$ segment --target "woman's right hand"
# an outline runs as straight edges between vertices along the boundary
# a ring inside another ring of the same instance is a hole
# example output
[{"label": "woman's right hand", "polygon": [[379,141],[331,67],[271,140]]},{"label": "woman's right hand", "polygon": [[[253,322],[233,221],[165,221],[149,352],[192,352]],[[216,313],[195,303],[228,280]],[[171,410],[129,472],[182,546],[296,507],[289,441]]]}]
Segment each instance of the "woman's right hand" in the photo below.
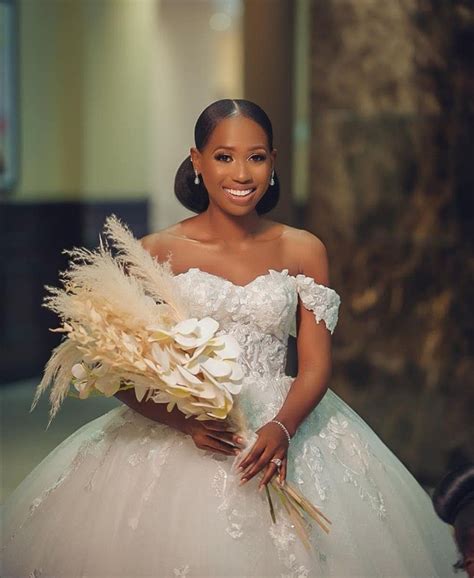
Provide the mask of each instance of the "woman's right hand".
[{"label": "woman's right hand", "polygon": [[[184,432],[191,436],[196,446],[200,449],[222,453],[226,455],[238,455],[245,446],[245,440],[239,436],[236,432],[228,430],[228,424],[215,420],[199,421],[193,418],[188,418]],[[237,448],[233,444],[237,444]]]}]

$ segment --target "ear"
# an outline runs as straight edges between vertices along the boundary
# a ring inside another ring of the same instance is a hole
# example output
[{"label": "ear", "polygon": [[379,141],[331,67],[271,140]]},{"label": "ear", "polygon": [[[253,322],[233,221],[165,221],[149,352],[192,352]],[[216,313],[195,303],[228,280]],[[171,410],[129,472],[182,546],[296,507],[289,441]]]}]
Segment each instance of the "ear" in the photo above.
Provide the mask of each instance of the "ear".
[{"label": "ear", "polygon": [[201,171],[201,167],[200,156],[201,156],[199,152],[195,147],[191,147],[190,152],[191,159],[194,167],[198,172],[199,174]]},{"label": "ear", "polygon": [[274,165],[277,154],[277,149],[273,148],[270,154],[271,158],[272,158],[273,164]]}]

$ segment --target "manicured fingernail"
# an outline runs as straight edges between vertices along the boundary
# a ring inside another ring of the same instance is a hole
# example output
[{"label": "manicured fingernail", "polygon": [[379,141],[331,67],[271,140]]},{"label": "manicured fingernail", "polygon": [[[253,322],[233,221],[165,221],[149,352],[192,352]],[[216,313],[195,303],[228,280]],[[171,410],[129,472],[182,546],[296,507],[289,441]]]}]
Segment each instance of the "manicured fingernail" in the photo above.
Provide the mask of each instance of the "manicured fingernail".
[{"label": "manicured fingernail", "polygon": [[242,479],[239,484],[239,486],[242,485],[247,482],[247,479],[246,478],[242,478]]},{"label": "manicured fingernail", "polygon": [[262,485],[260,485],[258,491],[261,492],[264,488],[264,486]]},{"label": "manicured fingernail", "polygon": [[241,466],[239,468],[238,466],[238,471],[243,471],[244,468]]}]

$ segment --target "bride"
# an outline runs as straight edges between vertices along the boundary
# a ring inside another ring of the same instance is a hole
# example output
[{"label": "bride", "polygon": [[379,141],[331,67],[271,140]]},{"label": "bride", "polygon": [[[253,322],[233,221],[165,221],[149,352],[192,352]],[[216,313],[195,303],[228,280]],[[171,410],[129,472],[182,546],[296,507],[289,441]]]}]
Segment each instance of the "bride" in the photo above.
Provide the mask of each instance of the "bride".
[{"label": "bride", "polygon": [[[82,427],[51,452],[14,491],[3,508],[2,577],[262,577],[450,577],[457,552],[451,534],[435,515],[429,497],[403,465],[355,412],[327,387],[331,372],[331,337],[337,322],[340,298],[330,285],[326,246],[312,234],[263,217],[278,202],[279,190],[271,123],[264,111],[251,101],[225,99],[210,104],[196,120],[195,145],[177,171],[175,189],[179,201],[197,215],[143,238],[141,243],[159,262],[171,258],[177,292],[184,296],[194,317],[211,316],[240,342],[245,376],[239,399],[246,418],[257,437],[253,446],[221,422],[186,419],[176,408],[169,414],[165,405],[138,401],[130,390],[115,394],[123,404]],[[281,484],[291,481],[307,498],[324,511],[333,524],[328,536],[316,526],[310,531],[311,550],[305,549],[281,504],[275,504],[276,522],[272,524],[264,488],[275,475]],[[297,336],[298,372],[295,378],[285,374],[288,335]]]}]

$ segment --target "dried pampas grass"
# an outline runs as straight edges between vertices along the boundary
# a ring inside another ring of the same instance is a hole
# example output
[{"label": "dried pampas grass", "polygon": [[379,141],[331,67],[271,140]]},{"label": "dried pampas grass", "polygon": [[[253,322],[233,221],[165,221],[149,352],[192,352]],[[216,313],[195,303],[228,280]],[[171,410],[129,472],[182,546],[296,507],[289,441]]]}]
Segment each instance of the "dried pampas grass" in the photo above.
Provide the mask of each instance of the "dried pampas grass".
[{"label": "dried pampas grass", "polygon": [[[109,325],[113,331],[114,320],[120,320],[120,325],[129,334],[138,333],[147,325],[165,322],[169,325],[186,319],[188,315],[186,307],[175,286],[169,261],[161,264],[147,252],[126,226],[114,214],[105,219],[104,238],[100,237],[100,244],[95,250],[76,248],[62,251],[70,257],[69,268],[59,274],[63,287],[44,286],[49,294],[44,299],[43,306],[55,312],[61,318],[62,326],[51,331],[67,333],[73,322],[78,331],[87,333],[101,315],[104,326]],[[84,348],[79,347],[77,341],[66,339],[55,349],[46,365],[43,377],[36,390],[30,411],[34,409],[45,390],[52,384],[50,398],[51,406],[49,426],[68,392],[71,382],[71,368],[84,357]]]}]

